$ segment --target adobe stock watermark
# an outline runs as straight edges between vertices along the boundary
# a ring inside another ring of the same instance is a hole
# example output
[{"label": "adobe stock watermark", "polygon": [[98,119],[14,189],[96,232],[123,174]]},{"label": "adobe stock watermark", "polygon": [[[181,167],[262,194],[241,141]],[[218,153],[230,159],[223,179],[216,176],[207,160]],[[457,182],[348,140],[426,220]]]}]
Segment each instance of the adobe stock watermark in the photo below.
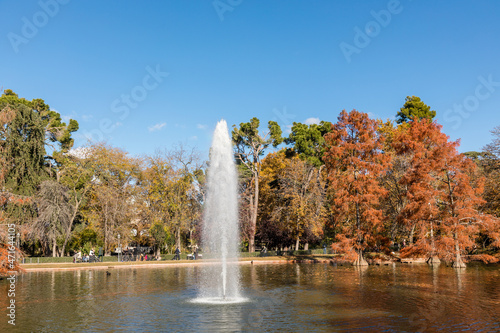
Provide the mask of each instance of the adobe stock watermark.
[{"label": "adobe stock watermark", "polygon": [[14,270],[16,262],[16,246],[15,248],[16,240],[16,224],[8,224],[7,248],[8,254],[7,263],[7,267],[9,268],[7,280],[9,284],[9,288],[7,292],[8,300],[9,298],[7,309],[8,324],[16,326],[16,294],[17,272]]},{"label": "adobe stock watermark", "polygon": [[224,16],[226,12],[231,12],[233,11],[235,7],[239,6],[243,1],[244,0],[213,0],[212,4],[215,10],[218,15],[221,22],[224,21]]},{"label": "adobe stock watermark", "polygon": [[480,102],[488,99],[495,92],[497,87],[500,87],[500,81],[494,81],[491,73],[487,78],[480,76],[477,79],[479,83],[474,90],[474,93],[464,98],[464,100],[460,103],[455,103],[452,109],[447,109],[444,114],[444,119],[446,122],[453,123],[452,128],[455,130],[459,128],[465,118],[466,120],[471,114],[479,109]]},{"label": "adobe stock watermark", "polygon": [[[126,119],[129,115],[131,110],[137,108],[140,102],[144,101],[150,92],[156,89],[170,73],[160,70],[160,65],[156,65],[154,69],[148,65],[145,69],[147,73],[143,78],[140,84],[133,87],[128,94],[121,94],[120,97],[113,100],[110,106],[111,112],[117,114],[118,119],[122,121]],[[89,140],[98,142],[104,140],[106,135],[108,135],[116,129],[121,124],[116,119],[108,118],[104,118],[99,120],[99,128],[91,131],[85,131],[84,136]]]},{"label": "adobe stock watermark", "polygon": [[386,6],[387,9],[383,9],[379,11],[372,10],[370,13],[374,20],[368,21],[365,25],[363,30],[357,26],[354,27],[354,36],[352,44],[345,42],[341,42],[339,46],[348,64],[351,63],[353,54],[357,54],[361,53],[361,50],[369,46],[372,40],[379,35],[383,28],[385,28],[391,23],[393,15],[399,14],[404,10],[399,0],[389,0]]},{"label": "adobe stock watermark", "polygon": [[30,20],[25,16],[21,17],[22,24],[20,34],[8,32],[7,37],[15,53],[19,53],[19,45],[26,44],[38,34],[39,30],[48,24],[51,18],[55,17],[60,12],[60,5],[67,5],[71,0],[41,0],[37,2],[41,9],[33,14]]},{"label": "adobe stock watermark", "polygon": [[248,310],[245,315],[245,321],[250,328],[251,329],[255,329],[263,326],[265,321],[267,317],[272,317],[274,311],[281,306],[281,303],[276,300],[277,299],[267,297],[263,294],[261,298],[257,303],[257,307]]},{"label": "adobe stock watermark", "polygon": [[287,131],[291,130],[293,123],[294,118],[295,119],[296,115],[288,113],[287,112],[287,108],[285,105],[282,110],[283,111],[281,111],[276,108],[275,107],[272,111],[275,116],[271,120],[278,122],[283,131]]},{"label": "adobe stock watermark", "polygon": [[443,300],[433,299],[426,304],[425,307],[417,307],[416,311],[409,316],[408,321],[409,326],[413,332],[423,332],[434,331],[437,329],[436,324],[436,320],[441,318],[445,313],[445,306]]}]

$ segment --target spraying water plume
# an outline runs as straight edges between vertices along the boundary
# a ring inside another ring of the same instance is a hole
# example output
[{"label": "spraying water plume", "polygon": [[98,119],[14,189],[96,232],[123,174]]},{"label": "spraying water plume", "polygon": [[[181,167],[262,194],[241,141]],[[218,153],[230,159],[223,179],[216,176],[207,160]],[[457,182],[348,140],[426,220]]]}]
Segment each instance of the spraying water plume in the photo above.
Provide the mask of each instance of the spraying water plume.
[{"label": "spraying water plume", "polygon": [[232,144],[225,119],[220,121],[217,125],[213,135],[207,179],[207,191],[205,205],[204,224],[202,237],[204,252],[210,253],[218,259],[216,264],[207,266],[203,272],[197,302],[216,303],[227,303],[245,301],[239,294],[239,286],[238,245],[239,241],[238,216],[237,170],[234,162]]}]

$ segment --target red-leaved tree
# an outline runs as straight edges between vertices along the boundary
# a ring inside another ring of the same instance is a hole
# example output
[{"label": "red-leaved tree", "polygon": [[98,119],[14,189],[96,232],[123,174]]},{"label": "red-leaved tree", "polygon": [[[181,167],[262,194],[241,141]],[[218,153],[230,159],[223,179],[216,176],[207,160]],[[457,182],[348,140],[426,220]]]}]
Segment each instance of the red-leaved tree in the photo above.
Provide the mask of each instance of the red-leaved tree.
[{"label": "red-leaved tree", "polygon": [[404,223],[418,226],[419,236],[417,242],[402,251],[402,256],[423,255],[429,256],[432,262],[439,261],[438,257],[453,261],[456,268],[465,267],[461,255],[473,248],[480,225],[487,228],[491,225],[491,216],[479,213],[477,209],[483,202],[480,196],[483,189],[482,185],[483,179],[477,175],[475,164],[457,151],[458,141],[449,141],[449,137],[440,131],[442,126],[427,119],[411,121],[408,130],[399,132],[393,143],[396,153],[410,155],[410,164],[400,182],[408,189],[405,194],[407,202],[399,217]]},{"label": "red-leaved tree", "polygon": [[340,229],[336,239],[340,242],[334,244],[334,249],[342,250],[352,257],[355,256],[354,265],[368,265],[363,256],[363,251],[370,246],[379,245],[383,218],[383,214],[379,204],[379,199],[386,194],[386,190],[380,185],[379,179],[386,170],[388,165],[388,157],[381,152],[383,138],[377,134],[377,122],[369,118],[367,114],[354,110],[348,113],[344,110],[340,113],[337,124],[332,125],[332,131],[325,136],[327,147],[324,157],[325,164],[327,168],[330,187],[334,192],[333,196],[332,209],[339,223]]},{"label": "red-leaved tree", "polygon": [[445,166],[444,157],[454,150],[459,142],[448,142],[448,137],[440,131],[440,125],[427,119],[411,121],[408,128],[398,132],[393,142],[394,150],[398,156],[407,156],[408,165],[403,176],[399,182],[404,191],[404,195],[407,203],[400,212],[398,218],[401,223],[417,230],[418,238],[414,245],[411,240],[410,246],[402,250],[402,256],[425,255],[437,262],[435,237],[436,231],[436,222],[440,214],[439,208],[436,201],[439,194],[436,177]]}]

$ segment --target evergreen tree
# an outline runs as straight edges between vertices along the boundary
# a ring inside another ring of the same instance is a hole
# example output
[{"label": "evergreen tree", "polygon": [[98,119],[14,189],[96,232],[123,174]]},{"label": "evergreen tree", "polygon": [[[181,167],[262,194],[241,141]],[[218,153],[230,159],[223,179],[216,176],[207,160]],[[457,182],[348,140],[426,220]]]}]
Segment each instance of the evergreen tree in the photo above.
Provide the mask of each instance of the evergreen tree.
[{"label": "evergreen tree", "polygon": [[419,97],[415,96],[407,96],[405,102],[403,106],[397,114],[396,118],[396,122],[399,124],[406,122],[408,122],[414,118],[421,119],[426,118],[432,120],[436,115],[436,111],[430,110],[430,106],[426,105]]}]

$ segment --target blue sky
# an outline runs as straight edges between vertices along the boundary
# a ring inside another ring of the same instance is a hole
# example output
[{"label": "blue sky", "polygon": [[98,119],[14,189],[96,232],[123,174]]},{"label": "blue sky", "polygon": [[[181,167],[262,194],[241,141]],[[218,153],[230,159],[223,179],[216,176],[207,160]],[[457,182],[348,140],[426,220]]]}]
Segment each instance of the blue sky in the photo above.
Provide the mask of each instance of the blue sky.
[{"label": "blue sky", "polygon": [[356,109],[382,119],[393,118],[408,95],[417,95],[437,112],[437,120],[452,140],[461,138],[461,151],[479,150],[492,139],[489,131],[500,124],[500,44],[497,39],[500,34],[500,1],[293,1],[237,0],[195,1],[81,1],[58,0],[22,1],[0,1],[0,87],[14,91],[24,98],[42,98],[65,117],[78,120],[81,129],[76,133],[76,146],[84,145],[87,137],[102,139],[135,155],[152,153],[159,148],[169,148],[178,143],[198,148],[206,158],[215,123],[223,117],[231,126],[258,116],[262,123],[275,119],[285,130],[294,121],[336,120],[340,111]]}]

